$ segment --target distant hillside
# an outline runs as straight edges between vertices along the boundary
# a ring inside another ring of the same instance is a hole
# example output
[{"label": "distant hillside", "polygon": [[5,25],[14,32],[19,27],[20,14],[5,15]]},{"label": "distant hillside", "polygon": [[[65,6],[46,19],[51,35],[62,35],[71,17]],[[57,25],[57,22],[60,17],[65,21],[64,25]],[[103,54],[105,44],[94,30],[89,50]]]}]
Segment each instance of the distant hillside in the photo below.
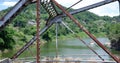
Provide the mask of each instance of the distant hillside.
[{"label": "distant hillside", "polygon": [[[12,45],[16,43],[20,44],[28,41],[33,37],[31,36],[34,36],[36,32],[36,26],[32,25],[29,24],[29,22],[35,23],[34,22],[36,19],[36,8],[34,4],[33,4],[31,5],[30,5],[23,10],[19,15],[14,18],[13,22],[3,30],[0,33],[1,34],[2,34],[6,32],[6,35],[4,36],[0,35],[0,45],[0,49],[8,48],[8,50],[10,45],[10,47],[11,48],[14,46]],[[108,34],[108,35],[110,34],[109,29],[110,31],[110,25],[113,21],[117,22],[119,19],[119,17],[112,17],[114,18],[107,16],[99,16],[95,14],[88,11],[84,11],[84,12],[79,13],[73,16],[80,21],[80,23],[86,27],[91,33],[101,35]],[[53,25],[41,38],[45,40],[49,41],[54,38],[55,38],[55,28]],[[68,17],[64,17],[63,20],[69,27],[77,33],[81,33],[82,32]],[[41,8],[41,27],[43,27],[45,23],[45,21],[49,16],[45,10],[43,9],[45,8]],[[60,25],[59,28],[60,29],[58,35],[60,36],[58,37],[66,36],[70,34],[71,34],[65,27]],[[13,8],[11,7],[5,10],[1,11],[0,12],[0,18],[2,18],[6,12],[10,10],[10,8]],[[8,41],[6,42],[10,42],[10,44],[9,46],[3,48],[2,46],[1,48],[1,44],[3,46],[5,46],[6,41],[4,41],[8,39],[9,37],[9,40],[13,40],[12,41]],[[86,35],[82,35],[83,37]],[[7,36],[8,38],[4,38]]]},{"label": "distant hillside", "polygon": [[115,21],[120,22],[120,16],[114,16],[113,19]]}]

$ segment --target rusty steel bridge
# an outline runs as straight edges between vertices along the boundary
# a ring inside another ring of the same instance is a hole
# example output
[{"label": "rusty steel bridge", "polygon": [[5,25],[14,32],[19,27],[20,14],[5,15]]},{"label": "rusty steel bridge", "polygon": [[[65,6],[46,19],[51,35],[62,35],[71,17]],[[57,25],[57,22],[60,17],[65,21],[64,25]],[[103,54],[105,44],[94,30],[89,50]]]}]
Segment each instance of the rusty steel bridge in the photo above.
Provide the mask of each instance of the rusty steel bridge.
[{"label": "rusty steel bridge", "polygon": [[[83,7],[78,9],[73,10],[69,12],[67,10],[74,6],[75,5],[82,1],[82,0],[79,1],[69,7],[70,8],[64,9],[60,4],[54,0],[19,0],[15,6],[3,16],[0,20],[0,28],[1,30],[5,28],[9,23],[11,23],[14,18],[26,7],[31,4],[33,4],[38,3],[36,4],[37,6],[37,14],[36,12],[37,16],[37,20],[36,18],[37,22],[36,20],[37,24],[37,32],[35,36],[28,41],[30,42],[28,42],[18,51],[9,59],[15,60],[28,48],[37,40],[37,52],[38,50],[37,54],[37,58],[36,56],[37,61],[35,62],[39,63],[41,62],[40,59],[40,53],[39,49],[40,49],[39,47],[40,43],[39,36],[40,36],[49,29],[52,25],[57,23],[60,22],[64,24],[65,26],[66,27],[80,40],[98,56],[101,60],[102,61],[97,61],[98,63],[101,62],[111,63],[113,62],[108,62],[103,59],[95,50],[85,43],[85,41],[84,41],[77,35],[67,26],[65,24],[61,19],[65,17],[69,17],[79,28],[87,34],[90,38],[94,40],[97,44],[98,45],[115,61],[112,63],[120,63],[120,62],[119,58],[118,58],[111,53],[105,46],[102,45],[104,44],[100,44],[102,43],[95,38],[97,37],[95,37],[82,25],[80,24],[82,23],[78,23],[80,22],[71,15],[73,15],[87,10],[92,9],[97,7],[102,6],[106,4],[107,4],[118,1],[119,3],[120,1],[120,0],[105,0],[92,4],[88,6]],[[40,6],[41,6],[46,10],[49,15],[49,18],[47,20],[49,21],[46,21],[46,24],[43,29],[40,30],[39,28],[40,22],[40,16],[43,16],[41,15],[40,14]],[[56,8],[60,8],[58,9],[62,11],[62,12],[57,11]],[[46,63],[57,62],[55,61],[50,61],[49,59],[49,62]],[[82,62],[86,62],[87,61],[80,61]],[[75,61],[73,62],[77,63],[77,61]],[[63,63],[62,61],[58,61],[58,62],[62,62]],[[91,62],[90,61],[88,62],[87,63]]]}]

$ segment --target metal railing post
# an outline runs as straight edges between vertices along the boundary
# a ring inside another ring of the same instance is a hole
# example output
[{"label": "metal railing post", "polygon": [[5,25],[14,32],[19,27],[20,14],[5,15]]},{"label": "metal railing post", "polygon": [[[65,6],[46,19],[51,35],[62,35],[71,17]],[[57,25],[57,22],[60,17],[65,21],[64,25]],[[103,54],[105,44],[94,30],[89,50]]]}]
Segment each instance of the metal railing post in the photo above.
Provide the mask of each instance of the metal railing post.
[{"label": "metal railing post", "polygon": [[36,17],[36,21],[37,25],[36,24],[37,30],[36,36],[37,38],[36,37],[37,47],[37,52],[36,59],[37,63],[40,63],[40,38],[39,34],[40,28],[40,0],[37,0],[36,5],[36,11],[37,9],[36,15],[37,13]]}]

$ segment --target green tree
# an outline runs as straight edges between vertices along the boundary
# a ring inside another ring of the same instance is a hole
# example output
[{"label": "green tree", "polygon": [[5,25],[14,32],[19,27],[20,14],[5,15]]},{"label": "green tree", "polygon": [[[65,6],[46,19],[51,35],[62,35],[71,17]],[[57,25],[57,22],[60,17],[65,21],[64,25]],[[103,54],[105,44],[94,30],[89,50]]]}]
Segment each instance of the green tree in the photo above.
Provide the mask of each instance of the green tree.
[{"label": "green tree", "polygon": [[52,37],[49,31],[48,31],[45,33],[44,34],[42,37],[42,39],[43,39],[49,42],[52,41]]},{"label": "green tree", "polygon": [[14,37],[13,39],[14,31],[12,28],[8,27],[7,26],[4,30],[0,31],[0,50],[4,51],[2,50],[7,49],[12,49],[14,44],[15,44]]}]

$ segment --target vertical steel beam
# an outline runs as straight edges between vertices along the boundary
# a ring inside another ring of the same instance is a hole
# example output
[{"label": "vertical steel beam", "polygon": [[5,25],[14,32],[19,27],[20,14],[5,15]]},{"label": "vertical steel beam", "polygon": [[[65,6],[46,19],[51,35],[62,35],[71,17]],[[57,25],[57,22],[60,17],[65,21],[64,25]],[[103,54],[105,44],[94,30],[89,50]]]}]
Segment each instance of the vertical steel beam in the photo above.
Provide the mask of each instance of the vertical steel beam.
[{"label": "vertical steel beam", "polygon": [[[14,55],[10,58],[14,60],[15,59],[19,57],[17,56],[19,56],[30,46],[35,42],[37,38],[36,39],[36,35],[28,42],[18,51],[16,51],[18,52],[14,54]],[[39,35],[41,35],[45,32],[52,26],[55,21],[58,21],[56,20],[60,18],[60,16],[58,16],[54,18],[55,19],[50,20],[48,24],[41,30],[40,29]]]},{"label": "vertical steel beam", "polygon": [[56,4],[56,6],[62,10],[71,20],[73,20],[74,23],[78,25],[79,28],[83,30],[86,34],[96,42],[103,50],[107,53],[118,63],[120,63],[119,59],[115,56],[113,54],[112,56],[112,52],[111,54],[107,48],[106,50],[106,47],[101,44],[93,35],[80,24],[78,20],[77,20],[69,13],[59,4],[54,0],[51,1]]},{"label": "vertical steel beam", "polygon": [[58,56],[58,23],[56,21],[55,25],[56,23],[56,59]]},{"label": "vertical steel beam", "polygon": [[36,38],[37,36],[36,40],[37,44],[37,52],[36,59],[37,63],[40,63],[40,35],[39,37],[40,25],[39,27],[40,23],[40,0],[37,0],[36,5],[36,10],[37,10],[36,14],[37,14],[36,20],[37,26],[36,24],[37,29]]}]

